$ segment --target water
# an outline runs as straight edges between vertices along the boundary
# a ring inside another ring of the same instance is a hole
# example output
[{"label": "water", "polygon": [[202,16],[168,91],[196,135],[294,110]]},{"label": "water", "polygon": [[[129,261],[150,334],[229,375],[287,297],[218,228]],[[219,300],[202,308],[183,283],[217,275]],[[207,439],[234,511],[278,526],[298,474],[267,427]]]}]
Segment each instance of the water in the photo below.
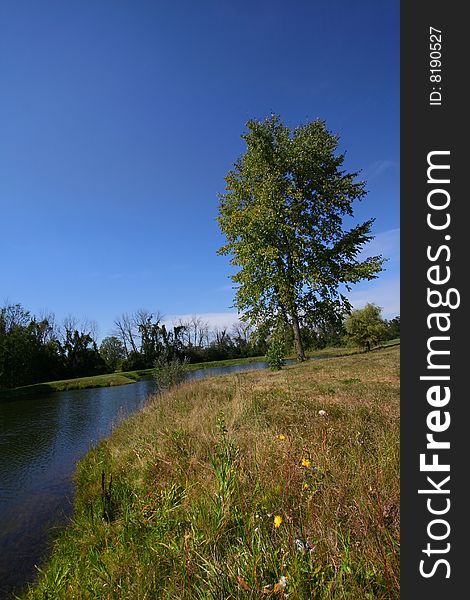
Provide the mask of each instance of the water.
[{"label": "water", "polygon": [[[216,375],[223,375],[237,372],[241,372],[253,370],[265,369],[269,366],[267,362],[254,362],[254,363],[226,366],[216,367],[204,369],[200,369],[189,372],[187,379],[198,379],[209,376]],[[292,364],[296,361],[288,359],[285,364]]]},{"label": "water", "polygon": [[[115,387],[52,393],[47,395],[0,401],[0,598],[11,598],[14,590],[32,581],[37,573],[36,566],[47,558],[54,527],[61,526],[71,514],[73,494],[72,476],[77,462],[97,442],[110,434],[119,421],[139,409],[154,390],[153,380],[143,380],[134,384]],[[268,363],[259,362],[247,364],[196,370],[189,373],[188,379],[266,368]]]},{"label": "water", "polygon": [[119,387],[70,391],[0,402],[0,598],[8,598],[13,589],[34,578],[36,573],[35,564],[40,563],[48,549],[51,537],[49,530],[51,526],[63,523],[70,514],[73,491],[71,476],[79,459],[102,438],[109,435],[119,420],[139,408],[153,389],[153,382],[149,380]]}]

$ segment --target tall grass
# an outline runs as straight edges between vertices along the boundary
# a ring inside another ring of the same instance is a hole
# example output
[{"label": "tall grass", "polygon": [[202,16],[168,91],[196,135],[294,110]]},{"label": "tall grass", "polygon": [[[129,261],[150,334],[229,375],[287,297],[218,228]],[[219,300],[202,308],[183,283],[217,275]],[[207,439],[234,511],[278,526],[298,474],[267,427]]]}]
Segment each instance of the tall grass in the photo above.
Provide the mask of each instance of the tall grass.
[{"label": "tall grass", "polygon": [[45,599],[126,598],[134,600],[161,598],[176,600],[273,598],[366,600],[399,598],[399,347],[371,353],[293,365],[276,372],[258,371],[186,383],[153,399],[142,411],[119,426],[112,436],[89,453],[77,468],[75,513],[70,526],[59,535],[49,564],[41,571],[38,584],[27,592],[23,598]]}]

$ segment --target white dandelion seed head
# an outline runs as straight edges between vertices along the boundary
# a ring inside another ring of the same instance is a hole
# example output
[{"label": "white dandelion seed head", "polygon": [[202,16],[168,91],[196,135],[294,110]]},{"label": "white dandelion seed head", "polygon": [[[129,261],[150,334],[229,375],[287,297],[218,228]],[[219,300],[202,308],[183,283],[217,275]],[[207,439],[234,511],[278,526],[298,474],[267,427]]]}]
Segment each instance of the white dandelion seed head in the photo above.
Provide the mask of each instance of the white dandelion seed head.
[{"label": "white dandelion seed head", "polygon": [[297,551],[303,551],[305,550],[305,546],[303,542],[298,537],[295,541],[295,546]]}]

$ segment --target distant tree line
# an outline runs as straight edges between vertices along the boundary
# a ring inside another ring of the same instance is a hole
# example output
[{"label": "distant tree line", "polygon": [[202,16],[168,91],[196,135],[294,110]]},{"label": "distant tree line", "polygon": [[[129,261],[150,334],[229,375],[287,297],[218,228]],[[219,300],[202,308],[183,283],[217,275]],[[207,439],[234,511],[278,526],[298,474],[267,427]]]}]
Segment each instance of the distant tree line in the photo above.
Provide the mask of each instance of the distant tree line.
[{"label": "distant tree line", "polygon": [[[276,345],[277,352],[288,356],[295,351],[295,341],[292,328],[276,329],[275,339],[271,328],[261,326],[255,329],[240,321],[229,327],[216,327],[211,329],[208,322],[197,316],[176,322],[170,327],[165,324],[161,313],[141,309],[132,314],[124,313],[115,320],[113,334],[103,339],[98,347],[96,324],[69,317],[59,326],[53,314],[34,316],[20,304],[6,304],[0,311],[0,388],[10,388],[43,382],[109,373],[153,368],[157,360],[186,359],[193,363],[267,355],[270,347]],[[396,317],[390,321],[382,320],[379,307],[368,305],[364,310],[354,311],[338,325],[336,321],[319,323],[316,327],[302,327],[301,334],[304,347],[311,350],[351,343],[368,348],[381,341],[400,337],[400,318]]]},{"label": "distant tree line", "polygon": [[153,368],[157,359],[187,358],[189,362],[194,363],[263,355],[266,350],[267,340],[253,334],[252,329],[239,321],[230,328],[226,326],[210,328],[209,323],[197,316],[175,322],[170,328],[163,321],[163,317],[160,312],[152,313],[143,308],[132,314],[125,313],[115,320],[115,329],[113,335],[104,339],[99,350],[108,363],[124,371],[129,370]]},{"label": "distant tree line", "polygon": [[36,316],[19,304],[6,304],[0,311],[0,388],[12,388],[42,382],[111,373],[117,370],[125,371],[154,368],[157,359],[169,361],[173,358],[187,358],[191,363],[263,355],[266,350],[266,341],[259,337],[255,340],[250,330],[242,323],[234,324],[231,329],[224,327],[210,329],[209,324],[196,316],[168,327],[164,322],[161,314],[141,309],[132,314],[124,314],[115,320],[115,331],[98,345],[95,323],[87,321],[81,322],[71,316],[58,326],[54,314]]},{"label": "distant tree line", "polygon": [[77,320],[71,317],[66,319],[61,327],[57,326],[53,315],[35,316],[19,304],[9,304],[0,309],[0,387],[10,388],[40,382],[106,373],[107,365],[100,354],[93,336],[95,327],[86,323],[80,327]]}]

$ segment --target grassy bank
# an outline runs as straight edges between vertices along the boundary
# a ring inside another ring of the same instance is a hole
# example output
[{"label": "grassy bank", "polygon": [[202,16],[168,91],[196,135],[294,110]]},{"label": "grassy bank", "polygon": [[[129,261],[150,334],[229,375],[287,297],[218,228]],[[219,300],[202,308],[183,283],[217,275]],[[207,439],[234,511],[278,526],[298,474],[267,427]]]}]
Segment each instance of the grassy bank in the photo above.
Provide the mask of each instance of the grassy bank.
[{"label": "grassy bank", "polygon": [[41,383],[5,390],[0,390],[0,399],[20,398],[26,396],[39,396],[45,394],[70,390],[95,388],[116,386],[134,383],[140,378],[132,373],[115,373],[86,377]]},{"label": "grassy bank", "polygon": [[143,410],[126,421],[79,464],[76,476],[75,514],[70,526],[58,536],[51,560],[41,574],[38,585],[22,597],[30,599],[166,599],[179,600],[271,598],[368,600],[399,598],[399,346],[373,352],[290,366],[279,372],[256,371],[186,383],[167,394],[153,399]]}]

